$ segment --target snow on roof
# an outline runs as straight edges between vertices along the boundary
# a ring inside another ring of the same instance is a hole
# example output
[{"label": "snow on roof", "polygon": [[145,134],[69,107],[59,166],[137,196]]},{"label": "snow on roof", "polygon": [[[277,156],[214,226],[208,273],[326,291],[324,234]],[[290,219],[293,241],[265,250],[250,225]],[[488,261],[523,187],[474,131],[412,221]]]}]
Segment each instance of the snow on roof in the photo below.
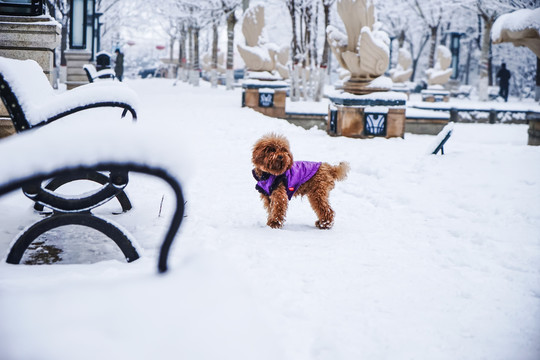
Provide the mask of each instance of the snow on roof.
[{"label": "snow on roof", "polygon": [[540,8],[532,10],[528,9],[523,9],[502,15],[494,23],[491,31],[491,35],[493,42],[497,43],[502,41],[501,35],[504,29],[505,30],[516,32],[530,28],[535,29],[540,35]]}]

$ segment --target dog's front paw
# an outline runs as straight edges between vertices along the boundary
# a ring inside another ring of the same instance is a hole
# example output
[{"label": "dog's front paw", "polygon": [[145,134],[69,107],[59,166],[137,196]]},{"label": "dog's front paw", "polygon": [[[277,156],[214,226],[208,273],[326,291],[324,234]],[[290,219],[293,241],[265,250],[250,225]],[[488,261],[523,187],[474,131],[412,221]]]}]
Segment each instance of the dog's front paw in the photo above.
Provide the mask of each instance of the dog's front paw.
[{"label": "dog's front paw", "polygon": [[317,228],[322,229],[328,229],[332,228],[333,224],[333,221],[323,220],[317,220],[315,224]]},{"label": "dog's front paw", "polygon": [[275,229],[279,229],[283,227],[283,221],[272,219],[273,220],[268,220],[267,225],[272,228]]}]

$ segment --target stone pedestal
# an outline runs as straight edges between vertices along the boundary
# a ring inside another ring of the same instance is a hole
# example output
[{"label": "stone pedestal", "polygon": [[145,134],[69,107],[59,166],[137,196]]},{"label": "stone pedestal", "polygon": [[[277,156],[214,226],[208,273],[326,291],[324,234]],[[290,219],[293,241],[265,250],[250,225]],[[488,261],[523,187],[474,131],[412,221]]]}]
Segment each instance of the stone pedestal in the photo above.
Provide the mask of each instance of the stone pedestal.
[{"label": "stone pedestal", "polygon": [[279,81],[249,81],[243,84],[242,102],[242,106],[251,108],[270,117],[282,118],[286,118],[285,109],[287,87],[286,83]]},{"label": "stone pedestal", "polygon": [[540,146],[540,113],[530,112],[531,113],[527,113],[527,120],[529,121],[528,140],[528,145],[536,146]]},{"label": "stone pedestal", "polygon": [[[54,56],[54,49],[60,44],[61,34],[61,25],[49,16],[6,16],[0,15],[0,56],[5,57],[22,60],[30,59],[34,60],[42,67],[52,84],[53,80]],[[0,138],[13,134],[15,131],[11,122],[9,115],[2,102],[0,100]]]},{"label": "stone pedestal", "polygon": [[65,56],[67,64],[67,78],[66,83],[67,91],[74,88],[89,83],[88,78],[83,68],[83,65],[90,63],[91,56],[91,52],[86,50],[65,50]]},{"label": "stone pedestal", "polygon": [[327,132],[333,136],[343,136],[357,138],[364,138],[383,137],[387,138],[398,137],[404,138],[406,117],[405,113],[406,95],[392,92],[383,92],[381,93],[374,93],[367,95],[357,96],[346,94],[335,97],[329,97],[332,102],[329,108],[327,127]]},{"label": "stone pedestal", "polygon": [[369,94],[375,92],[381,92],[388,91],[390,87],[379,87],[375,84],[373,84],[373,79],[352,78],[348,80],[343,84],[343,89],[345,92],[357,95],[364,95]]},{"label": "stone pedestal", "polygon": [[21,60],[30,59],[37,61],[43,69],[45,74],[52,80],[52,74],[54,65],[53,61],[54,49],[60,44],[61,34],[61,25],[49,16],[26,17],[26,16],[0,16],[0,56]]}]

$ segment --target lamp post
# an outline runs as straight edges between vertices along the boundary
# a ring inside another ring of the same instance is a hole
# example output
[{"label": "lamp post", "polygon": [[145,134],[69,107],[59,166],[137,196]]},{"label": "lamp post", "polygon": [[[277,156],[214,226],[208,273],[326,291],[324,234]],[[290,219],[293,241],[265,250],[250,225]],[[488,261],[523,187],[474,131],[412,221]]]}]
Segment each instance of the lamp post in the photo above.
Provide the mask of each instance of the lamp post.
[{"label": "lamp post", "polygon": [[0,0],[0,15],[23,16],[38,16],[44,14],[44,7],[43,0]]},{"label": "lamp post", "polygon": [[453,71],[451,77],[453,79],[457,79],[459,74],[459,58],[460,42],[460,38],[465,34],[463,33],[455,32],[451,32],[450,35],[450,49],[452,56],[452,61],[451,65]]},{"label": "lamp post", "polygon": [[67,65],[67,77],[66,84],[68,90],[88,82],[88,79],[82,67],[86,63],[90,62],[94,59],[96,42],[95,39],[95,0],[69,0],[70,7],[69,20],[69,28],[70,32],[69,39],[69,49],[65,53]]},{"label": "lamp post", "polygon": [[84,50],[85,49],[91,52],[91,59],[94,58],[96,42],[95,41],[95,34],[96,30],[95,21],[96,16],[95,11],[95,0],[70,0],[70,49]]}]

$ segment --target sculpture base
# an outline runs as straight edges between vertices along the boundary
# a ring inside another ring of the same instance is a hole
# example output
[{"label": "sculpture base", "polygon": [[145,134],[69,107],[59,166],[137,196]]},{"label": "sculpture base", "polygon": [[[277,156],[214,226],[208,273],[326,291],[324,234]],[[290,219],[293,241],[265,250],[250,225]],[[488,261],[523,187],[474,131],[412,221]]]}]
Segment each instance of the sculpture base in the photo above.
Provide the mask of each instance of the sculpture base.
[{"label": "sculpture base", "polygon": [[376,92],[382,92],[390,90],[391,85],[390,87],[382,86],[377,86],[380,84],[374,83],[374,79],[367,79],[351,78],[344,83],[342,88],[345,92],[356,95],[363,95],[370,94]]},{"label": "sculpture base", "polygon": [[383,137],[387,138],[398,137],[404,138],[406,117],[405,113],[406,107],[406,95],[392,92],[382,92],[361,96],[348,96],[343,94],[335,97],[330,97],[332,103],[329,108],[327,127],[327,132],[333,136],[342,136],[366,139],[364,138]]},{"label": "sculpture base", "polygon": [[242,101],[242,107],[248,107],[253,109],[270,117],[285,118],[285,108],[287,88],[286,83],[278,81],[272,81],[268,82],[260,81],[248,81],[243,84]]}]

